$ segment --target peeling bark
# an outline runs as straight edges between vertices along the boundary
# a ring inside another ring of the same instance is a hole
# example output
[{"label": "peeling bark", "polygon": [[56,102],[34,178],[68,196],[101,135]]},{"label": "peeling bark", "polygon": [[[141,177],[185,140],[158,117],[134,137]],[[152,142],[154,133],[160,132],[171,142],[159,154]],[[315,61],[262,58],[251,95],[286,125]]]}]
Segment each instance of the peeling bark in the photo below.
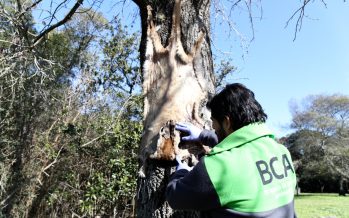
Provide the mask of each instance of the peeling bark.
[{"label": "peeling bark", "polygon": [[[162,1],[141,7],[142,29],[141,55],[143,71],[144,119],[144,129],[140,149],[141,166],[145,164],[138,181],[137,217],[198,217],[198,212],[173,211],[165,200],[164,192],[170,176],[174,169],[175,164],[174,160],[175,154],[181,154],[189,157],[188,152],[179,142],[179,132],[174,130],[174,123],[179,122],[190,122],[201,128],[211,128],[210,115],[205,106],[208,98],[214,91],[214,83],[209,35],[209,0],[196,1],[188,0],[176,0],[174,5],[167,1]],[[168,15],[172,14],[172,18]]]}]

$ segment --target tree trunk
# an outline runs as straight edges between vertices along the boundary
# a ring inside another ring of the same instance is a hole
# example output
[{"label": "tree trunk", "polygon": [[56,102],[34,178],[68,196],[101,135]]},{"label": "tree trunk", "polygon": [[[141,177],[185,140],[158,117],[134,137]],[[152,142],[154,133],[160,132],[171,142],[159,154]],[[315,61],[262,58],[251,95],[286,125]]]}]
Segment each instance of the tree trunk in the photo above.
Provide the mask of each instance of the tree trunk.
[{"label": "tree trunk", "polygon": [[[174,155],[180,153],[179,142],[179,135],[174,129],[174,123],[179,122],[190,122],[202,128],[211,128],[210,115],[205,109],[208,97],[214,93],[214,82],[212,58],[209,36],[210,28],[210,18],[209,14],[210,0],[155,1],[135,1],[140,9],[142,28],[142,37],[140,50],[143,80],[144,106],[144,127],[140,151],[142,169],[138,180],[137,211],[137,217],[198,217],[198,212],[173,211],[165,200],[165,190],[170,176],[175,167]],[[170,141],[170,149],[165,148]]]},{"label": "tree trunk", "polygon": [[341,176],[340,175],[339,182],[339,195],[342,196],[346,196],[347,190],[348,192],[347,182],[345,178]]}]

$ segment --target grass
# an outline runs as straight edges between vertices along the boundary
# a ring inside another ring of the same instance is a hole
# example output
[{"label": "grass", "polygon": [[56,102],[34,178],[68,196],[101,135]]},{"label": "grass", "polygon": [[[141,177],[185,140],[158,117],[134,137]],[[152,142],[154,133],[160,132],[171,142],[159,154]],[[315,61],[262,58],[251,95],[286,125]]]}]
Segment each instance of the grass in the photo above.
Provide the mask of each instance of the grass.
[{"label": "grass", "polygon": [[313,193],[304,193],[298,196],[295,196],[295,208],[298,218],[349,218],[349,196],[340,196],[337,194]]}]

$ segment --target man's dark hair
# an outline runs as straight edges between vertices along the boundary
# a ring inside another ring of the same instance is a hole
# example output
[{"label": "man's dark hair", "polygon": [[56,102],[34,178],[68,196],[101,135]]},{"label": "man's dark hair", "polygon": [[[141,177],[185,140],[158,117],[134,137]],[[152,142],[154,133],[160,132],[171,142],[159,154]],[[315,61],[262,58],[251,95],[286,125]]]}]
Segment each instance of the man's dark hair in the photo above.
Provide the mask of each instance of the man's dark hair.
[{"label": "man's dark hair", "polygon": [[233,83],[226,86],[220,93],[216,95],[208,102],[207,106],[211,111],[211,116],[219,122],[222,123],[225,116],[228,116],[231,122],[231,127],[233,131],[238,129],[249,124],[257,122],[266,122],[267,116],[261,106],[254,97],[254,93],[243,85],[239,83]]}]

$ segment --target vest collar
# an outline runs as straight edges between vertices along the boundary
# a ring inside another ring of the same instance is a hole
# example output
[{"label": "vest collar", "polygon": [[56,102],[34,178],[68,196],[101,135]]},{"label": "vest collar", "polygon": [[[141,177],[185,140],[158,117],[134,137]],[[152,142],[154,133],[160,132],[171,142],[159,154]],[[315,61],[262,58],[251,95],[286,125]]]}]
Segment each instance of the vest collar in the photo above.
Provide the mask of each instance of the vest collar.
[{"label": "vest collar", "polygon": [[212,155],[218,153],[237,147],[241,146],[247,143],[255,140],[261,137],[265,136],[269,136],[273,138],[274,138],[274,136],[270,130],[268,129],[264,123],[254,123],[243,127],[235,131],[229,135],[222,141],[214,147],[208,155]]}]

